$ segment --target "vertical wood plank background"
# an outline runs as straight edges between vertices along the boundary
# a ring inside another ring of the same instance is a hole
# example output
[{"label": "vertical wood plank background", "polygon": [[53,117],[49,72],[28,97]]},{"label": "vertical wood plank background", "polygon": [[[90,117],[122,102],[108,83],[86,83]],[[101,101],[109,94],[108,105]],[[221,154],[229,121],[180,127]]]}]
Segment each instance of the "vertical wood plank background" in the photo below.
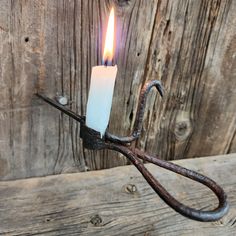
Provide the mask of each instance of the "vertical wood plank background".
[{"label": "vertical wood plank background", "polygon": [[79,137],[79,125],[75,122],[37,99],[34,94],[38,90],[44,91],[50,97],[63,93],[69,96],[71,109],[84,115],[89,87],[91,67],[101,63],[102,47],[102,36],[106,27],[106,22],[111,6],[115,5],[116,15],[116,61],[118,65],[118,74],[113,101],[109,132],[122,135],[129,134],[134,124],[139,92],[143,84],[148,80],[157,79],[162,81],[166,94],[162,100],[154,90],[149,96],[142,137],[135,145],[168,160],[228,153],[236,151],[236,49],[236,2],[232,0],[112,0],[0,0],[0,156],[0,179],[12,179],[105,168],[128,164],[127,160],[121,155],[106,151],[95,152],[83,149]]}]

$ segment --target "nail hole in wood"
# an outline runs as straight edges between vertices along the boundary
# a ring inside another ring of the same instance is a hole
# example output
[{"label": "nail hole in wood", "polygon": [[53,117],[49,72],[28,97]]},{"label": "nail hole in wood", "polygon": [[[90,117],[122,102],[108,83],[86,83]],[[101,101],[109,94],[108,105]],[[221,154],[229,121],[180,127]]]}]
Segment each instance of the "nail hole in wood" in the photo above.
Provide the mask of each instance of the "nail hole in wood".
[{"label": "nail hole in wood", "polygon": [[90,222],[95,226],[99,226],[102,222],[102,218],[97,214],[98,215],[94,215],[91,219]]},{"label": "nail hole in wood", "polygon": [[130,124],[132,122],[133,118],[133,109],[130,113],[129,118]]},{"label": "nail hole in wood", "polygon": [[29,42],[29,37],[25,37],[25,39],[24,39],[26,43]]}]

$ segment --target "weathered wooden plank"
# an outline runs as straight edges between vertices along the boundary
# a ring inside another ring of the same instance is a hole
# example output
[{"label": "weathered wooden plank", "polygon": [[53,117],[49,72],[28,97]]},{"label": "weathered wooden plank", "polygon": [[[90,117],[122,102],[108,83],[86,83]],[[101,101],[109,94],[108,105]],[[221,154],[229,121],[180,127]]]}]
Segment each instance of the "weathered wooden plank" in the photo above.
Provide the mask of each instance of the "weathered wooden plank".
[{"label": "weathered wooden plank", "polygon": [[[84,114],[87,99],[91,66],[101,63],[102,47],[102,34],[106,26],[105,22],[111,5],[115,4],[117,21],[117,52],[116,59],[119,69],[109,130],[113,133],[123,135],[128,134],[133,127],[139,92],[143,83],[149,79],[161,79],[165,88],[165,96],[162,100],[153,93],[148,102],[148,109],[146,113],[142,139],[136,145],[153,153],[158,153],[165,159],[174,159],[234,152],[236,143],[235,139],[236,121],[235,111],[236,95],[235,68],[236,58],[234,54],[236,27],[236,2],[231,0],[211,1],[199,0],[157,1],[132,0],[126,1],[98,0],[81,1],[77,0],[1,0],[0,17],[0,113],[5,114],[7,110],[6,119],[0,123],[1,135],[0,163],[4,163],[5,168],[0,168],[0,179],[10,179],[73,171],[81,171],[105,168],[127,164],[127,160],[121,155],[106,151],[96,152],[84,150],[79,139],[79,126],[73,121],[63,116],[55,110],[36,108],[43,104],[34,101],[34,94],[37,89],[43,90],[52,97],[57,93],[66,93],[72,102],[70,106],[76,112]],[[44,162],[45,153],[50,153],[50,162]],[[35,109],[39,112],[37,117],[30,114]],[[37,152],[30,151],[38,148],[42,150]],[[50,135],[45,132],[49,127]],[[47,120],[51,125],[44,124]],[[45,121],[36,123],[39,119]],[[19,117],[21,122],[16,122]],[[34,128],[30,128],[33,122]]]},{"label": "weathered wooden plank", "polygon": [[[81,171],[81,163],[75,161],[71,154],[72,152],[71,148],[67,148],[69,137],[62,138],[58,132],[58,124],[69,121],[55,115],[55,111],[45,105],[42,106],[38,106],[22,108],[11,110],[6,110],[0,111],[0,161],[0,175],[2,179],[9,179],[24,178],[34,176],[40,176],[70,172]],[[58,152],[59,145],[63,151],[63,155]],[[69,127],[63,126],[64,130]]]},{"label": "weathered wooden plank", "polygon": [[[7,235],[199,235],[236,235],[236,174],[235,170],[236,160],[236,154],[177,161],[176,163],[201,172],[213,178],[223,186],[229,197],[230,211],[222,220],[212,223],[205,223],[193,221],[181,216],[165,205],[147,184],[138,171],[132,166],[120,167],[108,170],[74,174],[68,174],[21,180],[0,182],[0,235]],[[200,209],[210,209],[217,203],[213,194],[209,194],[209,190],[182,177],[170,173],[148,163],[147,168],[180,200],[187,204]],[[129,186],[135,186],[135,192],[130,191]]]},{"label": "weathered wooden plank", "polygon": [[162,1],[158,7],[149,55],[145,80],[160,78],[165,86],[165,97],[160,101],[155,94],[150,100],[150,108],[146,114],[147,119],[144,127],[145,133],[140,146],[154,153],[159,153],[164,159],[179,159],[185,157],[191,157],[213,155],[233,152],[235,145],[233,141],[236,129],[236,111],[235,107],[236,101],[236,82],[234,78],[236,74],[235,40],[236,30],[236,2],[231,0],[217,1],[185,0],[187,1]]}]

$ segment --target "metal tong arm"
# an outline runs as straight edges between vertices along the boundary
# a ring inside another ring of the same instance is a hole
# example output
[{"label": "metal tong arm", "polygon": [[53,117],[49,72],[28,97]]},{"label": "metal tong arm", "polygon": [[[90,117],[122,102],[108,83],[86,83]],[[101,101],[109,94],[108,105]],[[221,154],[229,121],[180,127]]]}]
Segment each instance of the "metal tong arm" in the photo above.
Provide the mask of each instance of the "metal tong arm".
[{"label": "metal tong arm", "polygon": [[[156,87],[160,95],[163,96],[163,89],[160,81],[156,80],[154,80],[146,83],[142,88],[141,93],[139,99],[138,107],[135,120],[134,129],[131,135],[129,136],[120,137],[115,135],[111,134],[108,132],[105,133],[105,139],[110,141],[112,142],[125,144],[130,143],[135,140],[138,139],[141,133],[144,114],[145,109],[146,105],[147,96],[152,88],[152,87]],[[81,123],[85,123],[85,117],[77,114],[66,107],[61,105],[57,102],[41,93],[37,93],[36,95],[43,100],[54,107]]]},{"label": "metal tong arm", "polygon": [[[159,159],[157,157],[153,157],[137,149],[132,150],[125,146],[113,143],[109,143],[107,147],[108,148],[119,152],[126,156],[135,166],[141,173],[146,180],[153,189],[165,202],[169,206],[182,215],[192,219],[205,222],[218,220],[224,216],[227,212],[229,207],[227,201],[227,197],[223,189],[215,182],[209,178],[194,171],[185,168],[170,162]],[[146,168],[139,158],[145,161],[149,162],[166,169],[188,178],[200,183],[206,186],[211,190],[212,190],[217,197],[219,201],[218,206],[214,210],[204,211],[198,210],[187,206],[183,204],[174,198],[158,181]]]},{"label": "metal tong arm", "polygon": [[108,132],[106,132],[105,137],[108,140],[112,142],[123,144],[128,144],[135,140],[139,138],[140,134],[141,134],[142,126],[144,115],[146,104],[147,96],[152,88],[155,87],[161,96],[163,96],[163,89],[160,81],[156,80],[154,80],[152,81],[146,82],[144,86],[142,87],[139,99],[137,111],[135,119],[134,127],[133,131],[130,136],[127,136],[121,137],[111,134]]},{"label": "metal tong arm", "polygon": [[37,93],[36,96],[37,96],[43,100],[47,103],[51,105],[64,113],[68,115],[68,116],[81,123],[84,123],[85,119],[85,117],[83,116],[81,116],[70,110],[64,106],[59,104],[58,102],[50,98],[49,98],[43,94],[41,93]]}]

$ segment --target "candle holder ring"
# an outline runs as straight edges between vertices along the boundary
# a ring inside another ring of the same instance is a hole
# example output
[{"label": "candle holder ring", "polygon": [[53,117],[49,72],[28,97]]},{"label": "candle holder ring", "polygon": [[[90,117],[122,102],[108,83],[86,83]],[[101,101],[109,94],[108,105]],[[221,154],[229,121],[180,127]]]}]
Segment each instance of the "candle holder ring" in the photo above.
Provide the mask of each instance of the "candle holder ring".
[{"label": "candle holder ring", "polygon": [[[184,216],[194,220],[207,222],[208,221],[215,221],[221,219],[227,212],[229,207],[227,201],[227,197],[223,189],[215,182],[211,179],[197,172],[188,169],[168,161],[162,160],[156,156],[155,157],[143,152],[136,148],[132,148],[130,144],[139,138],[142,130],[142,124],[146,103],[147,97],[152,87],[156,87],[160,95],[163,96],[163,90],[160,82],[156,80],[145,83],[140,94],[137,112],[134,125],[134,129],[130,136],[120,137],[106,132],[102,139],[100,133],[90,128],[85,125],[85,116],[80,116],[52,99],[49,98],[42,94],[38,93],[37,96],[77,121],[81,123],[80,136],[82,139],[84,147],[91,150],[96,150],[109,149],[121,153],[128,158],[131,162],[140,172],[148,183],[166,204],[179,213]],[[200,183],[208,187],[216,196],[219,202],[217,207],[212,210],[204,211],[192,208],[185,205],[180,202],[173,197],[158,181],[148,170],[141,160],[151,163]]]}]

